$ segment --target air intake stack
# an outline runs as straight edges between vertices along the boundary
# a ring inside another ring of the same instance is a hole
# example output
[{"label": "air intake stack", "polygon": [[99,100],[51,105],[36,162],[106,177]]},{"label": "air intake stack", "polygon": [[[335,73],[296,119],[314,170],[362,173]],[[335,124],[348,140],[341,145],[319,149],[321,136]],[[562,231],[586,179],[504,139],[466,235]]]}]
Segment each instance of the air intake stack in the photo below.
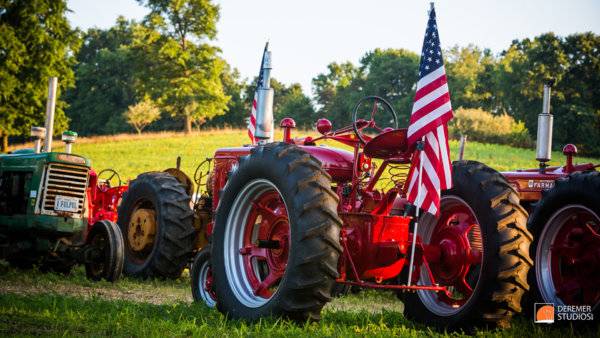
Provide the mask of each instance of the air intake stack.
[{"label": "air intake stack", "polygon": [[550,111],[551,86],[553,86],[554,80],[547,80],[544,85],[543,100],[543,106],[542,113],[538,115],[538,123],[536,147],[536,158],[540,163],[540,171],[544,171],[547,166],[546,162],[551,160],[552,141],[553,121],[553,117]]}]

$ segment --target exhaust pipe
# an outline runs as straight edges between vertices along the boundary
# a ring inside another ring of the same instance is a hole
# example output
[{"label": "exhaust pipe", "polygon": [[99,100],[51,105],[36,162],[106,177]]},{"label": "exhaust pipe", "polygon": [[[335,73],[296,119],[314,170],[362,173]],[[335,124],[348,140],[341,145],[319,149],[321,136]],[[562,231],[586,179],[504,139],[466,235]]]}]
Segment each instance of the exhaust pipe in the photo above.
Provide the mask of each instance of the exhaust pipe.
[{"label": "exhaust pipe", "polygon": [[552,141],[553,121],[553,116],[550,112],[551,87],[553,86],[554,80],[549,80],[544,84],[543,101],[543,106],[542,113],[538,115],[538,124],[536,146],[536,158],[540,163],[540,170],[543,171],[547,165],[546,162],[551,160]]},{"label": "exhaust pipe", "polygon": [[261,142],[272,142],[273,140],[274,123],[273,110],[273,104],[274,90],[270,86],[270,73],[272,68],[271,61],[271,53],[268,49],[268,42],[264,51],[259,78],[257,93],[256,123],[255,138]]},{"label": "exhaust pipe", "polygon": [[56,96],[58,80],[57,77],[51,77],[49,81],[48,97],[47,101],[46,114],[46,119],[45,123],[46,135],[44,146],[44,152],[52,152],[52,140],[54,120],[55,109],[56,103]]}]

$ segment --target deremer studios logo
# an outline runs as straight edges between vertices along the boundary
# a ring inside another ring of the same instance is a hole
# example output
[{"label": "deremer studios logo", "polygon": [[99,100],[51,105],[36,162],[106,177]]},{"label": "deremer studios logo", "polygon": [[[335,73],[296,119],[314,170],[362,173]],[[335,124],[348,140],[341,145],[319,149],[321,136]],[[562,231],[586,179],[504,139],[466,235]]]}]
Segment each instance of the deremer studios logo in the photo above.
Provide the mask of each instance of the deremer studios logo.
[{"label": "deremer studios logo", "polygon": [[594,316],[590,305],[579,305],[575,306],[569,305],[556,305],[552,303],[534,303],[534,323],[540,323],[551,324],[557,321],[594,321]]}]

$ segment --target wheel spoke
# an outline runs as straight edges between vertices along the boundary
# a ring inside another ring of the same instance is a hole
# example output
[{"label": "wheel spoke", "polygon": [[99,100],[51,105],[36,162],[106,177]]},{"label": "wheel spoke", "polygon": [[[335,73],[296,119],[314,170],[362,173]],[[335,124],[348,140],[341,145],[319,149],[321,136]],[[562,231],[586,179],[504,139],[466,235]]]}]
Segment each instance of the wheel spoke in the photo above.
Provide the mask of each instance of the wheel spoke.
[{"label": "wheel spoke", "polygon": [[597,242],[600,242],[600,233],[599,233],[594,229],[594,225],[596,225],[592,222],[587,222],[585,225],[585,229],[590,233],[591,237],[590,239]]},{"label": "wheel spoke", "polygon": [[373,108],[371,114],[370,119],[371,117],[371,121],[374,121],[374,117],[378,109],[377,100],[374,100]]},{"label": "wheel spoke", "polygon": [[257,247],[256,245],[247,245],[239,250],[239,251],[241,255],[250,256],[247,258],[255,258],[262,259],[266,260],[268,252],[266,251],[269,249]]},{"label": "wheel spoke", "polygon": [[273,286],[280,278],[282,274],[277,271],[273,270],[271,270],[267,276],[254,290],[254,294],[265,298],[269,298],[271,295],[271,291],[270,293],[269,288]]},{"label": "wheel spoke", "polygon": [[253,204],[257,209],[258,213],[262,216],[262,223],[269,224],[275,220],[276,218],[280,217],[281,211],[277,209],[272,209],[265,205],[261,203],[255,202],[253,202]]},{"label": "wheel spoke", "polygon": [[471,294],[472,294],[473,290],[464,277],[460,280],[460,281],[458,285],[456,285],[457,290],[463,294],[463,299],[468,299]]},{"label": "wheel spoke", "polygon": [[467,259],[469,264],[480,264],[482,261],[482,255],[481,251],[475,249],[471,249],[468,255]]}]

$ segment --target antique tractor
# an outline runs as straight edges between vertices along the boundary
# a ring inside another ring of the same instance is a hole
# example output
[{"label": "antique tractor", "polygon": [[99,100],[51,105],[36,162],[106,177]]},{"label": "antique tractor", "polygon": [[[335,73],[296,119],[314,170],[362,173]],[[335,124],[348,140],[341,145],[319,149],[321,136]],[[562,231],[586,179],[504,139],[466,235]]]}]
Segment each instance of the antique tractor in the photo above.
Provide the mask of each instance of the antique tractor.
[{"label": "antique tractor", "polygon": [[[320,310],[336,291],[346,286],[396,290],[406,303],[406,316],[431,324],[452,327],[484,323],[505,325],[513,314],[521,311],[520,300],[527,288],[527,274],[531,265],[529,246],[532,238],[526,228],[527,212],[520,206],[518,195],[502,175],[482,164],[470,160],[453,163],[454,189],[443,192],[440,217],[422,216],[416,232],[414,210],[406,200],[407,176],[416,148],[407,144],[405,128],[399,128],[396,114],[386,101],[378,97],[366,97],[355,106],[352,124],[334,131],[330,122],[323,118],[316,123],[321,137],[292,138],[293,120],[288,118],[281,121],[284,136],[282,142],[270,143],[273,134],[272,89],[268,88],[270,67],[264,67],[263,86],[258,89],[259,102],[255,119],[258,144],[217,150],[213,158],[203,162],[194,175],[194,182],[176,168],[161,172],[143,173],[130,183],[119,207],[118,221],[125,238],[125,272],[135,276],[178,277],[187,264],[193,252],[197,252],[191,271],[193,296],[236,318],[256,319],[268,315],[281,315],[300,320],[319,318]],[[316,144],[325,141],[337,141],[351,151]]]},{"label": "antique tractor", "polygon": [[[35,139],[35,149],[21,149],[5,155],[0,155],[0,258],[6,259],[10,264],[24,268],[39,265],[41,269],[68,273],[75,264],[84,264],[87,276],[94,280],[104,279],[114,281],[120,278],[123,264],[123,238],[116,224],[116,214],[111,218],[111,210],[116,210],[117,199],[101,200],[111,191],[106,180],[102,180],[90,167],[90,161],[83,157],[71,154],[71,147],[77,136],[74,132],[63,132],[63,140],[66,145],[66,152],[52,152],[52,136],[55,96],[57,80],[53,77],[50,82],[49,98],[46,121],[46,128],[32,127],[32,135]],[[44,147],[40,144],[45,137]]]},{"label": "antique tractor", "polygon": [[600,164],[573,164],[573,158],[577,153],[577,148],[571,144],[564,145],[563,152],[566,157],[566,162],[564,166],[549,167],[545,164],[551,159],[552,129],[552,116],[550,112],[550,96],[552,80],[544,86],[543,112],[538,117],[537,145],[536,158],[540,163],[539,168],[502,173],[518,193],[523,207],[530,212],[528,227],[534,237],[530,254],[534,261],[534,267],[529,274],[529,283],[532,289],[526,298],[525,306],[528,311],[533,311],[533,303],[552,303],[558,305],[589,305],[596,316],[600,316],[600,174],[597,170]]}]

